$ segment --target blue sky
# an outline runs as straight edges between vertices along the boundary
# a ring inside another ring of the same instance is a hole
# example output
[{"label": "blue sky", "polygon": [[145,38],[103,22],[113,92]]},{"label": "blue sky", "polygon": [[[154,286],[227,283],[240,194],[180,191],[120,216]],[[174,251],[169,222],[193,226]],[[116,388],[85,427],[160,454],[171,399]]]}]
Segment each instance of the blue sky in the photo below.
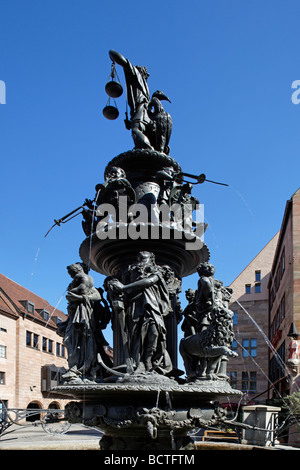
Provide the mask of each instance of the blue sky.
[{"label": "blue sky", "polygon": [[[170,143],[171,154],[187,173],[205,173],[208,179],[228,183],[229,188],[206,183],[194,187],[193,193],[204,206],[206,222],[210,225],[204,238],[216,268],[216,277],[228,285],[279,230],[286,202],[299,187],[300,106],[292,103],[292,81],[300,79],[299,56],[299,21],[300,5],[298,1],[233,0],[187,1],[172,0],[145,2],[134,1],[68,0],[37,1],[0,0],[0,79],[6,83],[6,105],[0,105],[1,215],[0,272],[56,305],[69,282],[66,266],[79,260],[78,249],[84,238],[80,216],[62,227],[56,227],[44,238],[54,219],[58,219],[93,196],[95,184],[103,182],[104,167],[113,157],[133,147],[131,136],[123,124],[125,102],[123,98],[118,99],[120,118],[114,122],[105,120],[101,112],[107,100],[104,88],[110,71],[109,48],[119,51],[134,64],[146,65],[150,74],[148,81],[150,92],[161,88],[173,102],[166,106],[173,118],[173,132]],[[196,287],[196,276],[184,280],[183,289]],[[94,273],[95,285],[102,285],[104,277]],[[63,298],[58,307],[64,310],[66,304]],[[122,69],[118,68],[119,77],[124,84]]]}]

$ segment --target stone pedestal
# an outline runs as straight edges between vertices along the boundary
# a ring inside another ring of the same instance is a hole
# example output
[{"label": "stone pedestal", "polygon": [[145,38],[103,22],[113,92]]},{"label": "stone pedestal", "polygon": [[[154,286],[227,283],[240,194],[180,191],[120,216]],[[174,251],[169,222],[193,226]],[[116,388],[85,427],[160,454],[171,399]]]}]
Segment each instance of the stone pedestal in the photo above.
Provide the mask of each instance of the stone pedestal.
[{"label": "stone pedestal", "polygon": [[[277,416],[281,408],[277,407],[268,406],[260,405],[255,405],[251,406],[247,406],[243,407],[243,423],[248,425],[253,426],[253,429],[243,429],[243,439],[244,443],[254,445],[261,446],[265,447],[272,446],[274,441],[274,429]],[[263,429],[263,430],[254,429],[255,427]]]}]

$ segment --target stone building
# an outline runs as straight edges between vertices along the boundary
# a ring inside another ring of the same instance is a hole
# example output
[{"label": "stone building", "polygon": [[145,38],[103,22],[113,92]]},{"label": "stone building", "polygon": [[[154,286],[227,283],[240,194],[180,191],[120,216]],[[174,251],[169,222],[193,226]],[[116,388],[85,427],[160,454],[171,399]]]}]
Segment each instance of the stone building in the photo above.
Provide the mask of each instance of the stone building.
[{"label": "stone building", "polygon": [[269,306],[268,282],[279,235],[278,232],[270,241],[235,279],[230,286],[233,290],[233,295],[230,307],[234,313],[233,317],[235,337],[232,348],[238,352],[238,357],[229,359],[227,370],[231,385],[245,393],[242,404],[251,403],[264,404],[268,396],[267,392],[269,387],[268,372],[268,345],[266,341],[269,333],[268,312]]},{"label": "stone building", "polygon": [[299,364],[299,344],[298,340],[300,331],[300,190],[299,188],[287,202],[283,218],[268,284],[269,296],[269,311],[270,339],[272,346],[270,353],[270,368],[269,373],[271,381],[274,385],[269,394],[269,398],[280,398],[285,395],[289,395],[298,390],[300,385]]},{"label": "stone building", "polygon": [[287,201],[280,230],[272,239],[236,278],[230,286],[233,290],[233,295],[230,307],[234,312],[234,320],[235,340],[232,347],[238,351],[238,357],[230,360],[227,369],[231,384],[245,393],[244,403],[265,404],[271,400],[283,397],[299,390],[300,384],[300,370],[299,366],[300,350],[299,343],[300,335],[300,188]]},{"label": "stone building", "polygon": [[[24,409],[29,408],[46,409],[51,408],[64,409],[65,405],[69,400],[65,397],[55,395],[49,391],[58,383],[61,373],[67,370],[67,354],[61,337],[56,334],[56,325],[58,321],[66,319],[66,315],[61,311],[56,309],[45,300],[6,277],[0,273],[0,407],[0,418],[6,408],[19,408]],[[35,419],[40,415],[37,410]]]}]

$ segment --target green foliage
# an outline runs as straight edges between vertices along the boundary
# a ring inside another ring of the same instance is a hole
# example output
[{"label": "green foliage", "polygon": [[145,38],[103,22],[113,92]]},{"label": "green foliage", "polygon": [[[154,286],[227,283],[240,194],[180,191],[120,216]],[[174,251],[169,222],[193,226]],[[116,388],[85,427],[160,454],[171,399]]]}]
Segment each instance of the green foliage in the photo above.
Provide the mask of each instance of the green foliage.
[{"label": "green foliage", "polygon": [[[295,392],[291,395],[287,396],[283,398],[283,409],[287,411],[289,415],[300,415],[300,390],[296,392]],[[299,429],[300,429],[300,425],[298,424]]]}]

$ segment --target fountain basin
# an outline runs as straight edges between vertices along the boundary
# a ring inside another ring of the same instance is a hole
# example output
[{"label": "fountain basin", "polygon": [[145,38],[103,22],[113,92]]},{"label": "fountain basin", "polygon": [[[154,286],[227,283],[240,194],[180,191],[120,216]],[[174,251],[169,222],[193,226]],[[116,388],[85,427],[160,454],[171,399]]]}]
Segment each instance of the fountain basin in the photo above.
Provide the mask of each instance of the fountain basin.
[{"label": "fountain basin", "polygon": [[193,429],[209,425],[218,425],[225,413],[224,409],[218,406],[218,400],[226,396],[237,396],[240,392],[232,389],[227,381],[215,380],[205,380],[187,384],[179,384],[174,380],[154,374],[147,377],[130,376],[117,379],[115,383],[66,384],[56,387],[53,392],[74,397],[81,402],[70,402],[66,408],[66,416],[69,422],[79,422],[89,426],[98,427],[105,433],[100,441],[100,449],[105,450],[138,450],[142,449],[163,450],[189,450],[194,449],[194,442],[188,434]]}]

